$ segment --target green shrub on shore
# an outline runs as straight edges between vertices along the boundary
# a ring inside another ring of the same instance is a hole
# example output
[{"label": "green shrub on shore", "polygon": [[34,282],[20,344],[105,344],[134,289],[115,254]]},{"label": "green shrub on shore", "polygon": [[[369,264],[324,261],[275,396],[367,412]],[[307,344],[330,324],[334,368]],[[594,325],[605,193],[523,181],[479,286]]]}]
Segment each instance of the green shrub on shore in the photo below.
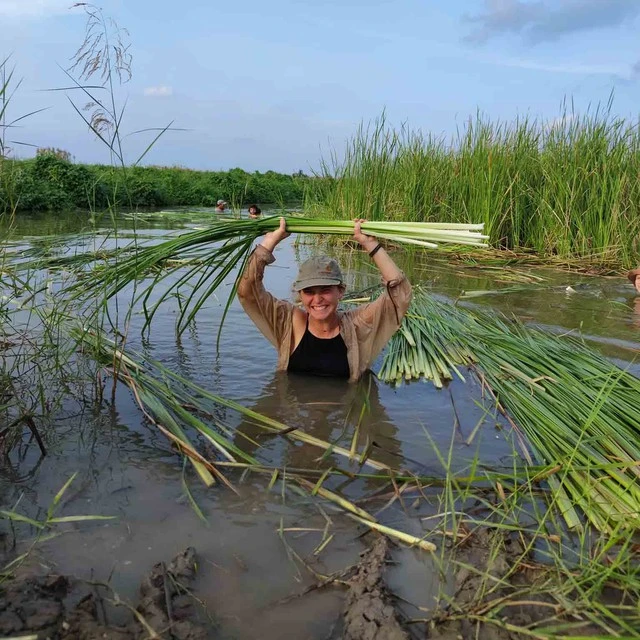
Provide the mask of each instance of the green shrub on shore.
[{"label": "green shrub on shore", "polygon": [[527,248],[543,256],[581,257],[594,262],[634,265],[640,253],[640,134],[637,123],[615,118],[607,110],[580,117],[568,112],[552,123],[524,118],[509,124],[477,118],[468,122],[451,142],[402,127],[398,130],[388,126],[383,115],[371,127],[361,127],[347,147],[343,160],[334,156],[323,164],[323,178],[312,183],[306,201],[307,211],[340,218],[365,217],[369,219],[456,222],[482,222],[493,243],[511,249]]},{"label": "green shrub on shore", "polygon": [[256,202],[270,204],[283,204],[302,200],[305,186],[311,180],[303,174],[286,175],[270,171],[263,173],[248,173],[238,168],[223,172],[197,171],[176,167],[144,167],[116,168],[108,166],[76,164],[56,153],[40,153],[32,160],[4,160],[2,171],[4,179],[0,181],[0,211],[47,211],[71,209],[105,209],[115,204],[126,207],[195,206],[213,206],[220,197],[235,206]]}]

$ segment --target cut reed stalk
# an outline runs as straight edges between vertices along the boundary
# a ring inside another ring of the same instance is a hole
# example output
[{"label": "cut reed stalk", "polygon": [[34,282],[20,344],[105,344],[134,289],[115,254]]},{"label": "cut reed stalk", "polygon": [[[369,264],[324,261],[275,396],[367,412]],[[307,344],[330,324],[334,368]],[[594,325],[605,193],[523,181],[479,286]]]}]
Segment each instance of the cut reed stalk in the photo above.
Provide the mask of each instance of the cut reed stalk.
[{"label": "cut reed stalk", "polygon": [[[139,356],[132,352],[125,353],[106,337],[87,333],[73,332],[99,361],[111,367],[115,375],[130,388],[145,415],[164,435],[168,437],[189,460],[207,487],[211,486],[216,478],[235,491],[235,487],[221,471],[219,467],[225,466],[225,461],[212,460],[199,453],[182,428],[181,423],[193,429],[215,445],[216,450],[226,458],[226,466],[242,468],[270,475],[269,489],[273,487],[279,475],[285,480],[292,480],[312,496],[317,495],[336,505],[358,521],[378,531],[412,546],[416,545],[424,550],[432,551],[436,548],[433,544],[400,531],[377,523],[372,515],[338,493],[323,486],[324,481],[331,475],[332,468],[324,470],[315,484],[305,478],[305,470],[294,473],[290,470],[278,470],[266,467],[240,449],[220,433],[221,425],[208,424],[183,408],[187,404],[198,409],[199,397],[233,409],[251,418],[254,423],[271,431],[287,431],[286,436],[340,455],[347,460],[352,460],[352,452],[296,430],[292,432],[279,422],[243,407],[237,403],[210,393],[155,363],[147,359],[146,364],[155,370],[155,376],[148,372]],[[389,467],[367,457],[362,463],[389,472],[386,477],[393,476],[393,472]],[[359,473],[341,472],[355,479]],[[195,397],[188,394],[187,389],[194,393]],[[205,414],[205,408],[200,406],[201,412]]]},{"label": "cut reed stalk", "polygon": [[[178,439],[183,442],[185,451],[194,449],[178,424],[185,423],[210,441],[226,460],[234,462],[241,460],[257,465],[258,461],[241,449],[219,431],[224,429],[222,424],[215,424],[216,429],[202,419],[186,410],[184,406],[197,406],[193,400],[198,397],[212,404],[229,408],[250,419],[255,425],[272,433],[313,446],[351,461],[353,457],[350,450],[308,434],[299,429],[292,430],[281,422],[251,410],[234,401],[212,393],[177,374],[154,360],[142,357],[131,350],[124,351],[117,348],[114,342],[106,337],[86,332],[74,331],[74,335],[86,345],[92,356],[112,370],[115,375],[131,389],[142,408],[147,408]],[[391,468],[386,464],[366,456],[362,464],[381,471],[387,471]],[[357,452],[357,458],[362,457],[361,452]]]},{"label": "cut reed stalk", "polygon": [[[189,286],[190,291],[178,314],[178,332],[183,332],[209,297],[239,265],[241,271],[257,238],[278,227],[280,218],[274,216],[256,220],[221,220],[209,228],[188,232],[164,242],[136,250],[133,255],[117,256],[91,274],[91,278],[84,279],[71,287],[72,295],[84,299],[102,295],[108,300],[130,285],[150,276],[152,280],[137,296],[143,301],[148,325],[161,304],[173,297],[180,287]],[[366,222],[362,227],[364,233],[401,244],[408,244],[432,247],[447,244],[485,246],[486,237],[480,233],[482,225],[466,224]],[[354,221],[329,221],[290,216],[285,218],[288,232],[297,233],[332,235],[353,235]],[[160,297],[152,302],[152,293],[161,281],[167,285]],[[227,303],[227,308],[235,292],[234,286]],[[179,271],[178,279],[172,276]]]}]

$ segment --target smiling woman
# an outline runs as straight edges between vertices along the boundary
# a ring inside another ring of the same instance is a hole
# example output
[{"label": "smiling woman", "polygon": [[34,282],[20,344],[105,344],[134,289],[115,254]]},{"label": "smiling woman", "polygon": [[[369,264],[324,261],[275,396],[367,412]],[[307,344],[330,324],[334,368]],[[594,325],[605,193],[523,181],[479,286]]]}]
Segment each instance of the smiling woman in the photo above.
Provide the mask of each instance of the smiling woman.
[{"label": "smiling woman", "polygon": [[345,286],[340,268],[334,260],[325,256],[311,258],[302,264],[293,287],[300,295],[302,308],[274,297],[263,286],[264,268],[275,261],[273,250],[288,234],[285,220],[281,219],[279,228],[265,235],[250,257],[238,287],[238,296],[245,311],[264,335],[278,350],[278,370],[305,374],[346,378],[355,381],[365,372],[400,325],[411,299],[411,284],[375,238],[362,233],[361,226],[362,220],[356,220],[354,227],[354,238],[369,254],[379,269],[386,289],[374,302],[346,312],[338,311],[338,305],[344,294]]}]

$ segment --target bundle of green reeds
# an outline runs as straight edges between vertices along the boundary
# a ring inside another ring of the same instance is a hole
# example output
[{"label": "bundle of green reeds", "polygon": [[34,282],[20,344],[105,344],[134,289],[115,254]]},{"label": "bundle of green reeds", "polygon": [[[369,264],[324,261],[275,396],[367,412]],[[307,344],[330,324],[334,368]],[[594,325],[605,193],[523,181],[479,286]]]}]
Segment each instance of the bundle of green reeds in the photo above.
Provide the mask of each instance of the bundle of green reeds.
[{"label": "bundle of green reeds", "polygon": [[474,361],[474,357],[464,339],[457,331],[459,320],[459,312],[454,306],[440,303],[430,296],[415,295],[411,306],[397,334],[392,339],[381,368],[377,376],[387,382],[399,382],[403,379],[407,380],[423,378],[432,381],[437,388],[442,388],[443,381],[452,379],[454,374],[463,379],[457,367],[461,365],[469,365]]},{"label": "bundle of green reeds", "polygon": [[451,378],[456,364],[471,364],[517,429],[523,432],[534,456],[524,451],[530,462],[558,465],[557,473],[548,478],[558,505],[570,527],[579,526],[578,510],[582,511],[594,526],[604,531],[618,522],[640,529],[640,379],[612,363],[573,337],[555,335],[486,313],[461,309],[417,293],[403,328],[393,338],[381,369],[381,377],[388,381],[425,377],[438,383],[441,378]]},{"label": "bundle of green reeds", "polygon": [[[243,267],[257,238],[278,227],[280,218],[274,216],[256,220],[220,220],[206,229],[187,232],[169,240],[139,249],[132,255],[115,257],[93,274],[90,282],[84,281],[74,287],[81,296],[94,296],[99,293],[111,298],[128,285],[154,273],[152,283],[140,293],[149,322],[159,306],[183,286],[189,287],[189,294],[181,306],[177,329],[182,332],[209,297],[238,266]],[[487,237],[481,234],[482,224],[456,224],[389,222],[367,222],[362,225],[363,233],[400,244],[417,245],[435,249],[442,243],[461,245],[483,246]],[[287,216],[286,223],[288,232],[336,235],[353,235],[354,221],[330,221]],[[151,293],[157,283],[164,280],[179,268],[180,273],[154,302],[150,304]],[[179,263],[172,263],[176,258],[180,259]]]}]

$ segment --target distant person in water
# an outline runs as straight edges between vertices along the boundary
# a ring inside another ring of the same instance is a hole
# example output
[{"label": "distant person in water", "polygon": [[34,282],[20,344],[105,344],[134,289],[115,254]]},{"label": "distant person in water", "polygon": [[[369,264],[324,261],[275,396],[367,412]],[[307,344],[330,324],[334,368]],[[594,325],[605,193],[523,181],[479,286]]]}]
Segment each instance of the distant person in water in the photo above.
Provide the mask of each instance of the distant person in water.
[{"label": "distant person in water", "polygon": [[356,220],[353,237],[374,261],[383,279],[385,290],[376,300],[348,311],[338,311],[338,305],[345,292],[344,278],[336,261],[326,256],[312,257],[301,265],[293,288],[300,298],[301,306],[296,306],[289,301],[277,299],[264,289],[263,280],[265,267],[275,261],[273,253],[276,246],[288,236],[285,219],[281,217],[279,228],[266,234],[250,256],[237,290],[239,299],[246,313],[278,351],[277,369],[281,371],[356,380],[361,377],[399,327],[411,301],[411,286],[403,273],[376,239],[363,233],[361,227],[363,220]]},{"label": "distant person in water", "polygon": [[220,212],[224,212],[227,204],[225,200],[219,199],[216,204],[216,210]]},{"label": "distant person in water", "polygon": [[260,217],[261,213],[262,213],[260,208],[255,204],[249,206],[248,211],[249,217],[255,219]]},{"label": "distant person in water", "polygon": [[635,287],[638,293],[640,293],[640,267],[635,269],[628,272],[627,276],[630,281]]}]

